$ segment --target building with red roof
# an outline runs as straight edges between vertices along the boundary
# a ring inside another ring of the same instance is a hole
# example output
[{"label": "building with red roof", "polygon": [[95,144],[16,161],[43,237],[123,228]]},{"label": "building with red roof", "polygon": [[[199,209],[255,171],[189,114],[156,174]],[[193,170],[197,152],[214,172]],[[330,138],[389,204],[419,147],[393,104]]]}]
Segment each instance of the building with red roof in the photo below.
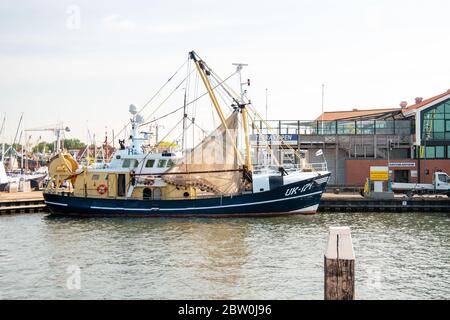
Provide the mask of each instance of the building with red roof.
[{"label": "building with red roof", "polygon": [[[370,166],[388,166],[391,172],[392,180],[396,182],[431,182],[433,172],[441,170],[450,173],[450,89],[437,95],[424,99],[420,97],[415,98],[412,105],[403,100],[398,107],[363,109],[355,108],[347,110],[325,112],[312,121],[296,120],[285,120],[269,121],[272,127],[277,128],[277,133],[287,140],[293,149],[309,150],[309,162],[319,162],[326,159],[329,170],[333,173],[329,184],[337,186],[362,186],[369,175]],[[293,159],[291,148],[281,148],[278,160],[284,162],[284,158]]]}]

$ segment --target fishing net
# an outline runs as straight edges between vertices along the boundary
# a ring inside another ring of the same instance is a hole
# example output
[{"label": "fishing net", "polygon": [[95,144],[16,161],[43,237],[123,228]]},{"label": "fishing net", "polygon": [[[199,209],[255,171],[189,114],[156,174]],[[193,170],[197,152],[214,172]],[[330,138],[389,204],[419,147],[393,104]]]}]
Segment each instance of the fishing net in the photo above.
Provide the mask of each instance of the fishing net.
[{"label": "fishing net", "polygon": [[227,194],[239,192],[241,188],[241,181],[242,173],[239,169],[240,165],[235,148],[239,126],[238,117],[239,113],[235,111],[225,121],[228,131],[226,130],[225,126],[221,125],[205,138],[195,147],[184,152],[183,158],[167,171],[163,178],[167,183],[178,186],[192,186],[204,191],[211,192],[215,194]]}]

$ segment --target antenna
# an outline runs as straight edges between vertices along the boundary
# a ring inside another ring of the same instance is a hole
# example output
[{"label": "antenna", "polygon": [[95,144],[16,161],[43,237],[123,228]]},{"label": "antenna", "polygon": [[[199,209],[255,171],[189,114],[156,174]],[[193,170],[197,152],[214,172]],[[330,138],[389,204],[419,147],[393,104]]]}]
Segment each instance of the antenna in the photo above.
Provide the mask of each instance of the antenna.
[{"label": "antenna", "polygon": [[321,122],[321,129],[323,135],[323,127],[324,123],[323,125],[324,109],[324,92],[325,84],[322,84],[322,104],[321,108],[322,106]]},{"label": "antenna", "polygon": [[243,86],[245,85],[250,86],[250,80],[249,78],[246,82],[242,82],[242,77],[241,72],[244,66],[248,66],[248,64],[240,63],[232,63],[232,65],[236,66],[236,71],[239,75],[240,90],[241,96],[241,102],[244,103],[244,96],[246,92],[246,91],[243,90]]},{"label": "antenna", "polygon": [[268,88],[266,88],[266,106],[265,104],[266,110],[266,122],[268,119]]}]

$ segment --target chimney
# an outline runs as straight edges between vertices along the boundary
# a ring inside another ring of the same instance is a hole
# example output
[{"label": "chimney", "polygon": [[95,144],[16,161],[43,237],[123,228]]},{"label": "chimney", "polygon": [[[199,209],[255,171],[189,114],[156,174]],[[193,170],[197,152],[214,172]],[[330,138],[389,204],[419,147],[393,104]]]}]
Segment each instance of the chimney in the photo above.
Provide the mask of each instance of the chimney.
[{"label": "chimney", "polygon": [[407,101],[401,101],[400,105],[401,107],[402,108],[406,108],[408,104]]},{"label": "chimney", "polygon": [[415,99],[415,103],[418,104],[422,102],[423,98],[421,97],[416,97]]}]

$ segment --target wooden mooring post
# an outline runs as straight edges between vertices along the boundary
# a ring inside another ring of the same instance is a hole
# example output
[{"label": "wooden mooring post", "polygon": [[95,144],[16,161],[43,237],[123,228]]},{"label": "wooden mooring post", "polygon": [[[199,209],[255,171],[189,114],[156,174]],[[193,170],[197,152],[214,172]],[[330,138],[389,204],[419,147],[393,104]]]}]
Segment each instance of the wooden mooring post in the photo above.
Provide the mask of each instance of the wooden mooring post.
[{"label": "wooden mooring post", "polygon": [[355,258],[351,236],[351,232],[349,227],[330,227],[328,237],[327,246],[324,258],[324,296],[325,300],[353,300],[355,297]]}]

